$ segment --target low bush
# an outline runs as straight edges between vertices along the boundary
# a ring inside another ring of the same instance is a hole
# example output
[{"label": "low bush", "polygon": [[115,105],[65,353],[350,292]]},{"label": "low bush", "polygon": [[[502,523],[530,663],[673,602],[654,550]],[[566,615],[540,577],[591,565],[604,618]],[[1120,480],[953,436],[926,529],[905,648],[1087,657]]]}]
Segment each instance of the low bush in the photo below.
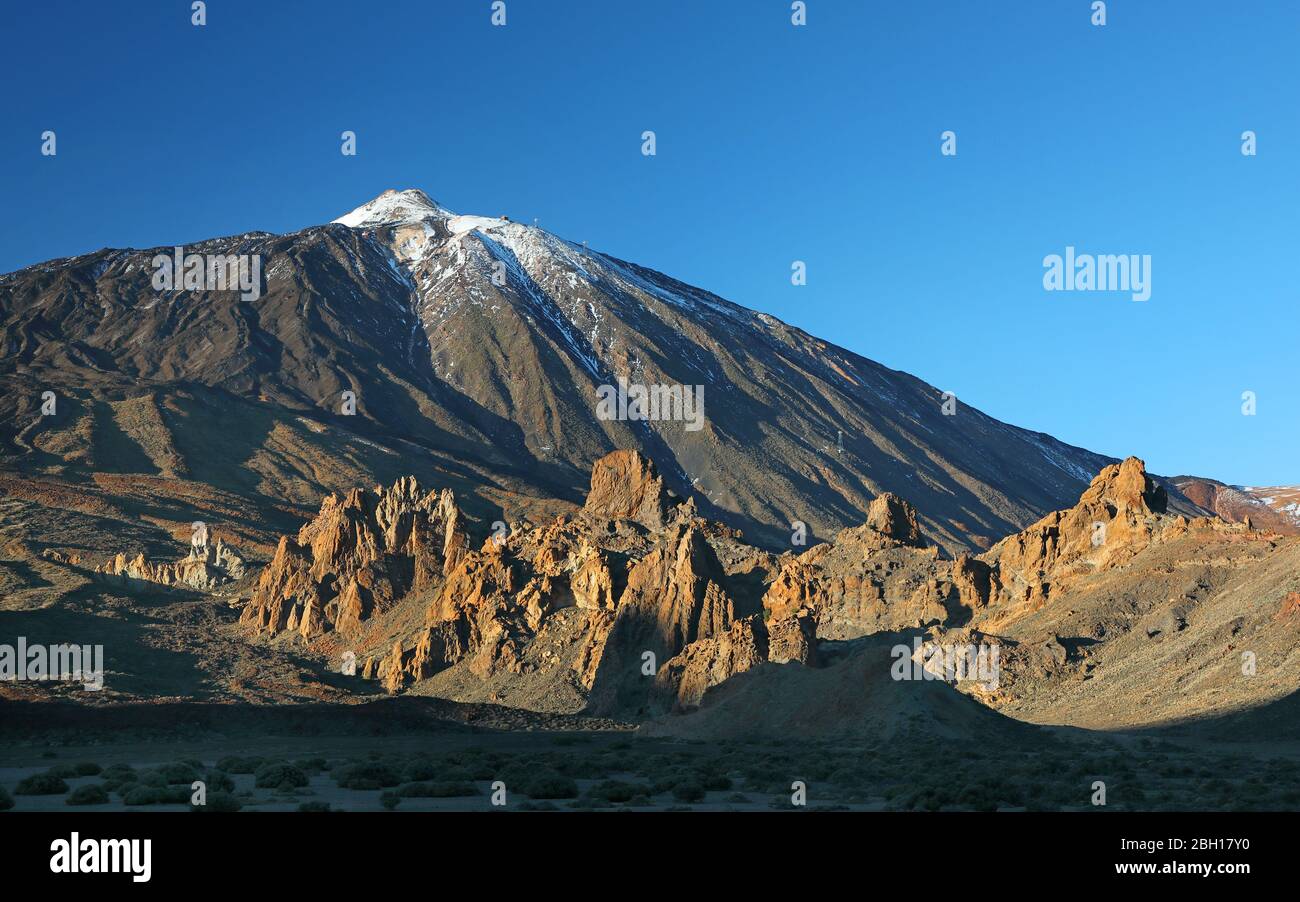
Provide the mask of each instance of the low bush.
[{"label": "low bush", "polygon": [[307,786],[309,781],[305,773],[296,767],[286,763],[270,763],[262,766],[255,772],[255,784],[257,788],[287,790]]},{"label": "low bush", "polygon": [[209,770],[203,778],[203,780],[209,792],[216,791],[231,793],[235,792],[235,783],[232,777],[225,773],[218,770]]},{"label": "low bush", "polygon": [[408,764],[402,771],[402,775],[405,782],[427,781],[439,777],[438,769],[432,762],[425,760],[417,760]]},{"label": "low bush", "polygon": [[121,764],[112,765],[101,772],[100,776],[106,790],[110,792],[117,792],[124,786],[138,782],[138,776],[130,766]]},{"label": "low bush", "polygon": [[216,765],[216,769],[231,774],[254,774],[266,762],[266,758],[255,756],[227,756],[219,760]]},{"label": "low bush", "polygon": [[62,778],[49,773],[42,773],[30,776],[20,781],[15,788],[15,795],[59,795],[68,792],[68,785]]},{"label": "low bush", "polygon": [[532,801],[526,800],[516,806],[518,810],[527,811],[555,811],[560,810],[552,802],[544,801]]},{"label": "low bush", "polygon": [[402,783],[401,775],[386,765],[375,762],[352,763],[332,772],[338,787],[357,790],[369,790],[396,787]]},{"label": "low bush", "polygon": [[127,789],[123,797],[123,804],[130,806],[135,806],[161,804],[189,804],[192,792],[187,786],[157,786],[138,784]]},{"label": "low bush", "polygon": [[627,802],[637,796],[644,797],[650,795],[650,787],[642,784],[633,784],[618,780],[605,780],[592,787],[588,793],[593,797],[600,798],[617,803]]},{"label": "low bush", "polygon": [[709,772],[700,773],[698,783],[707,791],[725,791],[732,788],[732,780],[724,774]]},{"label": "low bush", "polygon": [[477,790],[471,783],[456,781],[431,781],[427,782],[413,782],[402,785],[397,791],[401,797],[410,798],[444,798],[473,796],[478,794]]},{"label": "low bush", "polygon": [[240,811],[243,805],[233,794],[222,791],[208,793],[205,805],[194,805],[191,801],[190,810],[196,812],[231,813]]},{"label": "low bush", "polygon": [[524,794],[534,799],[572,799],[577,797],[579,793],[576,782],[572,779],[554,773],[537,775],[525,782],[521,789]]},{"label": "low bush", "polygon": [[188,762],[172,762],[155,768],[151,771],[146,773],[156,775],[156,779],[147,779],[145,774],[141,774],[141,781],[153,785],[159,785],[159,779],[162,785],[189,785],[199,779],[199,770]]},{"label": "low bush", "polygon": [[109,794],[101,784],[86,784],[73,789],[68,795],[65,801],[67,805],[75,806],[108,804],[110,800]]},{"label": "low bush", "polygon": [[672,788],[672,793],[675,798],[681,801],[688,802],[697,802],[701,801],[705,798],[706,792],[705,788],[697,782],[680,782]]}]

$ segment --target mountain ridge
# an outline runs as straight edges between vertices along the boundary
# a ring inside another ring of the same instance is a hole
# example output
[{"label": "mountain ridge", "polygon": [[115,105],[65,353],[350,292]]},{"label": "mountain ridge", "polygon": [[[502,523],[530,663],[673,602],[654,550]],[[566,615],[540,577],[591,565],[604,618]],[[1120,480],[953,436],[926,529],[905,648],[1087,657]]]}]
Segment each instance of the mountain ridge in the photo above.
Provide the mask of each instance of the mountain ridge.
[{"label": "mountain ridge", "polygon": [[[264,286],[256,302],[241,302],[219,291],[153,291],[147,261],[172,249],[114,250],[40,264],[0,278],[0,345],[6,349],[5,370],[24,386],[4,402],[10,431],[0,439],[7,468],[83,477],[103,464],[124,473],[141,466],[108,458],[142,439],[116,423],[115,406],[152,391],[165,399],[157,432],[178,435],[197,417],[174,392],[228,393],[211,403],[268,423],[268,436],[294,430],[303,416],[318,424],[324,442],[370,443],[402,457],[416,448],[486,489],[509,473],[507,491],[579,503],[590,462],[619,446],[643,449],[682,493],[697,495],[702,509],[773,547],[788,545],[798,522],[815,538],[859,522],[874,497],[887,490],[913,499],[928,531],[949,550],[976,550],[1071,499],[1109,458],[994,419],[964,405],[944,416],[942,392],[912,377],[673,278],[508,220],[453,214],[419,190],[384,192],[333,222],[282,235],[253,232],[186,245],[187,253],[262,254]],[[621,378],[639,385],[704,386],[705,423],[697,435],[672,422],[602,420],[595,412],[595,391]],[[323,478],[263,444],[232,452],[279,469],[284,488],[253,479],[247,490],[302,501],[376,480],[368,462],[349,451],[350,479]],[[76,423],[35,416],[43,387],[89,408]],[[355,396],[355,415],[339,415],[344,391]]]}]

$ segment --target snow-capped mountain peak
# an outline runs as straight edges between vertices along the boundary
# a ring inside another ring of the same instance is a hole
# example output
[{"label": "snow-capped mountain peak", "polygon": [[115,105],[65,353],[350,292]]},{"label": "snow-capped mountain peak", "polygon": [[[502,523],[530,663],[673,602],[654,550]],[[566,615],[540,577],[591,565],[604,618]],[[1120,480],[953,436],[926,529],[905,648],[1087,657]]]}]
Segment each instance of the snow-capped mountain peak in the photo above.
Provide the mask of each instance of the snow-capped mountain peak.
[{"label": "snow-capped mountain peak", "polygon": [[420,222],[432,218],[444,219],[453,215],[421,190],[412,188],[398,191],[391,188],[372,200],[332,222],[354,228],[366,228]]}]

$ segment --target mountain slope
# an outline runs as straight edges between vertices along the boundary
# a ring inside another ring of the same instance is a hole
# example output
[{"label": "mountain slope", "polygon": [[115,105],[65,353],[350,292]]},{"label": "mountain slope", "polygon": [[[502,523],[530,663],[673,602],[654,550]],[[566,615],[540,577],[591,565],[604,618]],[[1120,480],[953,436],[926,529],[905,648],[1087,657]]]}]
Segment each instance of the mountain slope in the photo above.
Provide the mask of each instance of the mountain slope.
[{"label": "mountain slope", "polygon": [[[1073,499],[1108,458],[993,419],[966,405],[945,417],[938,389],[669,277],[505,219],[454,215],[418,191],[389,192],[329,224],[282,236],[254,233],[187,246],[188,253],[261,255],[260,298],[245,302],[233,290],[154,291],[151,260],[172,249],[109,250],[39,265],[0,277],[0,341],[6,385],[0,453],[4,469],[84,482],[96,473],[166,475],[262,501],[308,503],[322,494],[410,472],[479,500],[484,517],[520,496],[580,502],[592,460],[617,447],[636,448],[655,461],[678,491],[695,496],[702,512],[742,528],[753,541],[789,548],[793,522],[807,523],[810,541],[859,522],[874,496],[890,490],[914,502],[927,533],[949,549],[981,548]],[[634,385],[703,386],[703,423],[696,432],[680,421],[618,421],[598,416],[596,389],[623,379]],[[39,416],[43,390],[61,399],[57,415]],[[344,392],[355,393],[355,415],[344,414]]]},{"label": "mountain slope", "polygon": [[1285,534],[1300,534],[1300,487],[1293,486],[1271,487],[1252,487],[1230,486],[1214,480],[1187,476],[1177,476],[1170,480],[1189,500],[1231,522],[1244,522],[1247,518],[1257,527]]}]

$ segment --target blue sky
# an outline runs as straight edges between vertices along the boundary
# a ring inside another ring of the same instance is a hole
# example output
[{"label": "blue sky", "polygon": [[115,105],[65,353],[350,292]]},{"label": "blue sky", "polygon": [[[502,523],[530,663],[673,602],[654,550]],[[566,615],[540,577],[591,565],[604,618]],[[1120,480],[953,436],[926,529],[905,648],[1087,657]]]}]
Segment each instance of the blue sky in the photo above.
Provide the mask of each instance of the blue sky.
[{"label": "blue sky", "polygon": [[[283,232],[330,220],[388,188],[420,187],[455,212],[508,215],[665,272],[917,376],[1000,418],[1114,456],[1136,453],[1160,474],[1193,473],[1251,485],[1300,483],[1300,415],[1294,347],[1300,320],[1295,241],[1300,231],[1300,4],[1292,1],[1112,0],[1104,28],[1090,25],[1090,0],[917,1],[808,0],[808,25],[792,27],[789,0],[700,0],[696,2],[507,0],[507,26],[490,25],[490,0],[208,2],[208,25],[191,27],[189,2],[46,2],[6,3],[3,115],[0,119],[0,272],[106,246],[160,246],[256,229]],[[1042,258],[1069,245],[1090,253],[1152,255],[1152,298],[1142,304],[1125,294],[1044,292]],[[40,156],[40,133],[57,131],[58,156]],[[342,130],[358,133],[358,156],[339,153]],[[957,156],[940,155],[940,132],[957,132]],[[807,262],[808,285],[790,285],[791,261]],[[1242,156],[1240,134],[1257,132],[1258,156]],[[657,156],[641,155],[641,132],[656,131]],[[1241,415],[1241,392],[1257,392],[1257,415]]]}]

